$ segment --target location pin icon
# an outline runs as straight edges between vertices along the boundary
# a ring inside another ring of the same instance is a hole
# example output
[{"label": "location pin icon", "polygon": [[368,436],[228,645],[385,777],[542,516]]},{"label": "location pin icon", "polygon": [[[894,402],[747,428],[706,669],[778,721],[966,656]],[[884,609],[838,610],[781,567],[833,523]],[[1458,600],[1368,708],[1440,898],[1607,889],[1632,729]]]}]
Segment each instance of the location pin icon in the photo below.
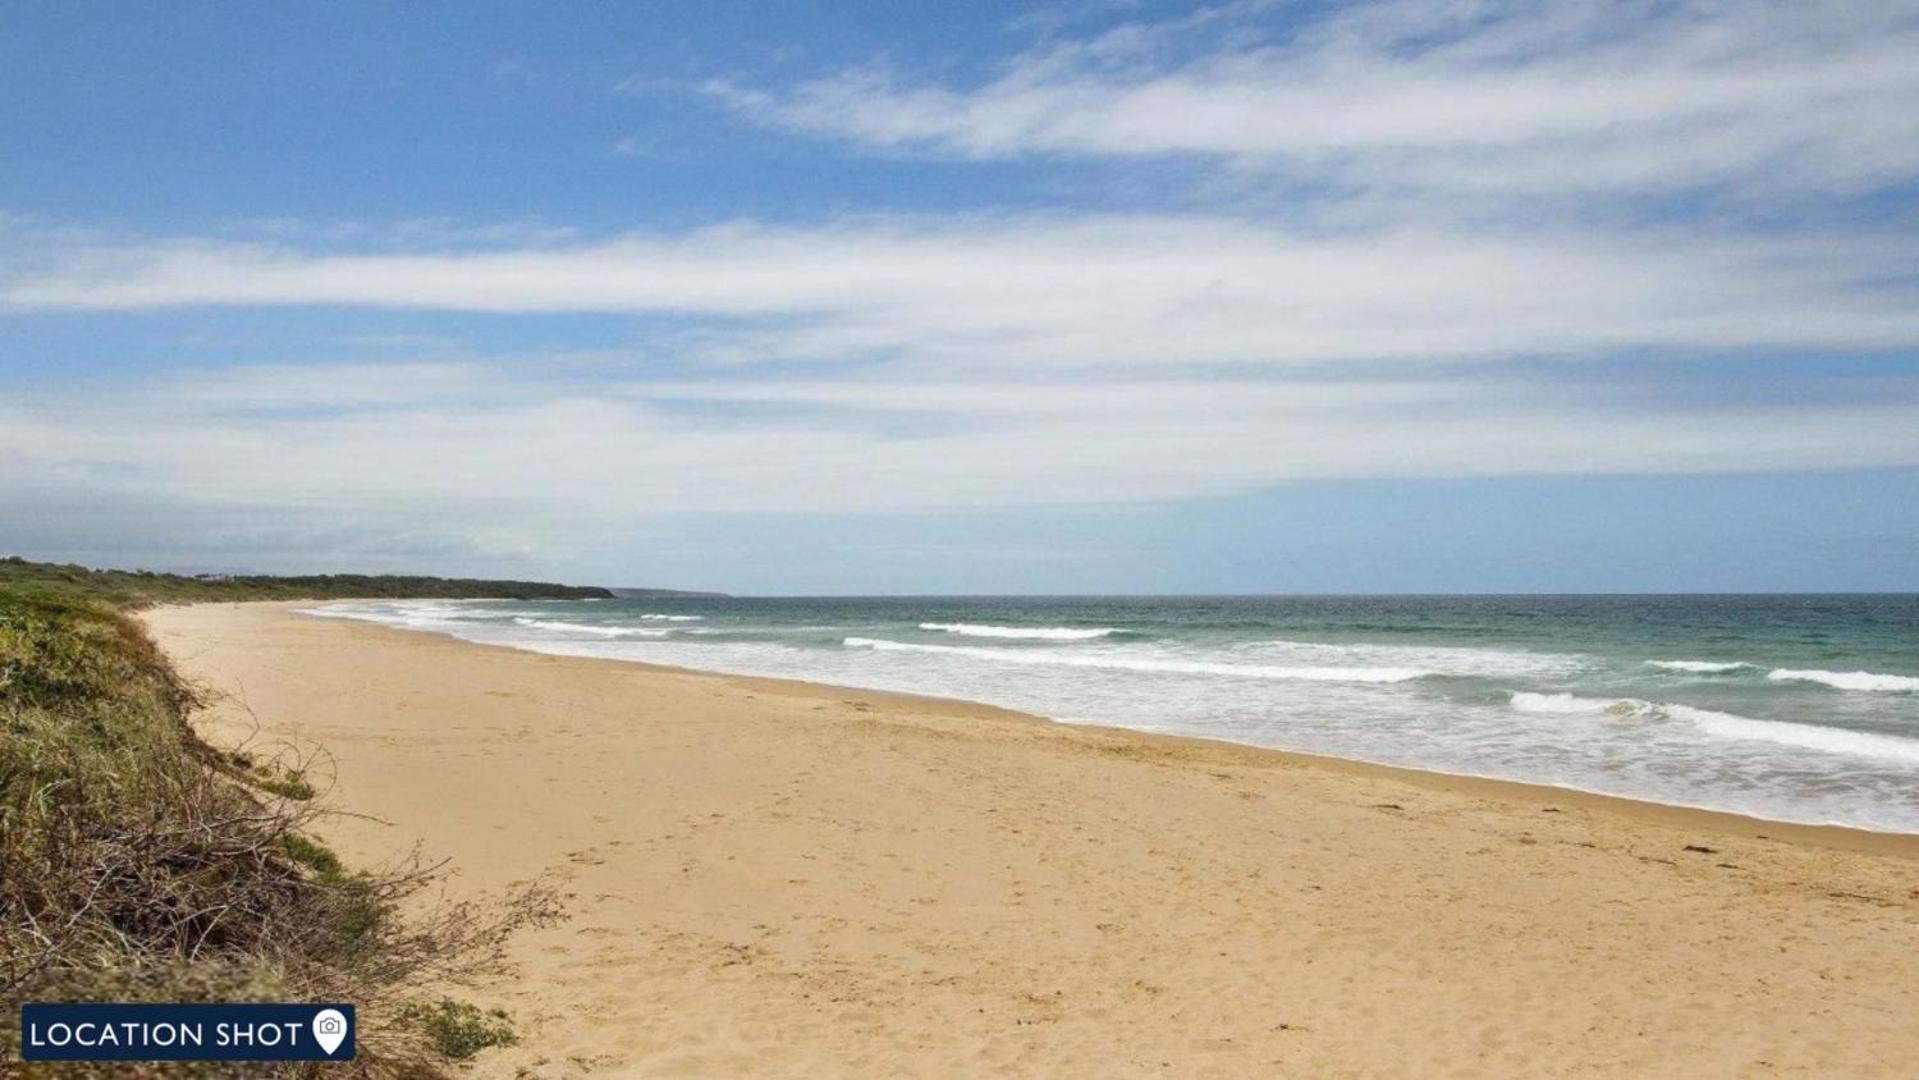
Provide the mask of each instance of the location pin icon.
[{"label": "location pin icon", "polygon": [[335,1009],[327,1008],[317,1013],[312,1020],[312,1029],[315,1040],[327,1055],[332,1055],[345,1039],[348,1032],[348,1024],[343,1014]]}]

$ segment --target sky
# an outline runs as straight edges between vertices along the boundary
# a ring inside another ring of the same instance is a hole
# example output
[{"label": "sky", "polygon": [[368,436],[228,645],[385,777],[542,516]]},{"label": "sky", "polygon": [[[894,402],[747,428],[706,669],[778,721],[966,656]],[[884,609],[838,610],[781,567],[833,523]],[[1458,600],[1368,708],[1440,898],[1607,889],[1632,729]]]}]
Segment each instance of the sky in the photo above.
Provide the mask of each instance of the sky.
[{"label": "sky", "polygon": [[1869,591],[1919,588],[1919,1],[1514,0],[975,3],[77,3],[0,3],[0,551],[101,565],[197,570],[438,572],[770,593]]}]

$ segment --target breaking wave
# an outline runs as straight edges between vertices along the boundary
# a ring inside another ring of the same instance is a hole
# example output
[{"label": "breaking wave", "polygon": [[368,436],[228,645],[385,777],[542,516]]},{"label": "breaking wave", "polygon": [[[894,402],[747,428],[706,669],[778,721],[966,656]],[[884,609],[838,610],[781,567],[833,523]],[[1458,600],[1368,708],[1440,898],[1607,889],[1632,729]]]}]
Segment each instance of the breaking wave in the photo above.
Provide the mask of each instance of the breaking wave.
[{"label": "breaking wave", "polygon": [[1666,670],[1692,673],[1715,674],[1722,674],[1756,667],[1744,662],[1724,662],[1681,660],[1652,660],[1646,662],[1648,666]]},{"label": "breaking wave", "polygon": [[1904,692],[1919,691],[1919,677],[1879,674],[1862,671],[1848,672],[1837,672],[1818,670],[1777,669],[1770,672],[1766,678],[1776,681],[1804,681],[1817,683],[1844,690],[1890,692]]},{"label": "breaking wave", "polygon": [[1008,639],[1076,641],[1098,639],[1123,632],[1114,628],[1016,627],[963,623],[922,622],[918,624],[919,629],[972,637]]},{"label": "breaking wave", "polygon": [[648,629],[585,624],[554,620],[545,620],[528,617],[514,617],[512,621],[516,624],[528,628],[568,633],[585,634],[609,638],[642,637],[662,637],[672,632],[664,629]]},{"label": "breaking wave", "polygon": [[1511,704],[1517,711],[1539,714],[1609,715],[1624,717],[1654,716],[1659,708],[1648,702],[1628,698],[1614,699],[1586,698],[1567,693],[1544,693],[1517,691],[1511,693]]},{"label": "breaking wave", "polygon": [[1518,711],[1541,714],[1574,714],[1675,720],[1689,723],[1708,734],[1723,738],[1764,742],[1829,753],[1850,755],[1919,765],[1919,740],[1874,733],[1780,721],[1762,720],[1676,704],[1659,704],[1631,698],[1609,699],[1579,697],[1568,693],[1548,694],[1513,691],[1510,704]]},{"label": "breaking wave", "polygon": [[887,651],[905,651],[947,655],[1025,665],[1075,667],[1160,674],[1207,675],[1245,678],[1338,682],[1386,683],[1409,681],[1435,674],[1426,670],[1396,667],[1309,667],[1239,664],[1203,661],[1039,651],[973,646],[928,645],[862,637],[847,637],[842,640],[847,647]]}]

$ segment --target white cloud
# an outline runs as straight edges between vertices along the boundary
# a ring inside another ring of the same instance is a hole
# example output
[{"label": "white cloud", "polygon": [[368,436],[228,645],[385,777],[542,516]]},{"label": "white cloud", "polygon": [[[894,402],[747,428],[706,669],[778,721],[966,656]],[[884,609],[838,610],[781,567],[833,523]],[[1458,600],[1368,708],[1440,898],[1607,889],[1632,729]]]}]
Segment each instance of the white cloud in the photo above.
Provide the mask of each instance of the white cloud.
[{"label": "white cloud", "polygon": [[1634,347],[1709,349],[1733,347],[1896,348],[1919,342],[1919,304],[1913,304],[1911,245],[1867,234],[1739,236],[1693,230],[1375,231],[1307,232],[1242,220],[1188,217],[874,220],[797,229],[736,225],[672,236],[633,236],[595,244],[481,252],[337,254],[205,242],[86,250],[0,287],[0,302],[18,309],[126,309],[189,305],[349,305],[485,312],[656,312],[716,317],[712,356],[853,358],[880,355],[945,364],[1141,368],[1224,363],[1253,365],[1587,353]]},{"label": "white cloud", "polygon": [[[606,538],[670,515],[719,512],[859,512],[1152,501],[1241,492],[1287,480],[1330,477],[1737,471],[1919,464],[1918,382],[1897,379],[1828,401],[1695,406],[1647,401],[1644,386],[1594,384],[1573,395],[1531,378],[1346,380],[1163,380],[1091,386],[1023,379],[999,381],[614,379],[585,387],[508,367],[427,370],[373,392],[360,387],[364,372],[286,369],[246,381],[239,393],[208,397],[204,377],[144,381],[109,393],[44,393],[0,405],[0,490],[14,507],[31,506],[31,492],[91,493],[98,503],[160,499],[278,517],[321,514],[336,522],[428,535],[437,527],[552,547],[572,535]],[[318,401],[329,409],[280,411],[272,406]]]},{"label": "white cloud", "polygon": [[792,87],[764,89],[717,81],[709,92],[763,122],[884,147],[911,147],[971,158],[1061,155],[1122,159],[1177,155],[1215,158],[1333,188],[1335,199],[1356,190],[1457,198],[1652,194],[1737,183],[1742,198],[1762,192],[1848,193],[1912,179],[1919,164],[1919,11],[1910,4],[1851,0],[1640,3],[1611,0],[1389,0],[1333,10],[1282,32],[1261,32],[1229,10],[1177,24],[1139,24],[1021,56],[996,78],[962,87],[916,83],[879,70],[851,70]]}]

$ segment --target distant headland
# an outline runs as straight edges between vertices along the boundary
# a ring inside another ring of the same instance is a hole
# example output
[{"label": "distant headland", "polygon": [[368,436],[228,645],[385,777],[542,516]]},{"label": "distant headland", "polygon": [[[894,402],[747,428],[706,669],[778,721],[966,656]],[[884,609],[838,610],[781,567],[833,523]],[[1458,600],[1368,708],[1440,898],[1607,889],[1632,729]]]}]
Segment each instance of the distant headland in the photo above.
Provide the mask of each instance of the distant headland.
[{"label": "distant headland", "polygon": [[0,585],[77,591],[97,599],[118,603],[145,603],[301,599],[470,599],[554,600],[606,599],[715,598],[725,594],[648,588],[612,588],[505,579],[453,578],[424,575],[319,574],[315,575],[215,574],[181,574],[143,570],[97,569],[79,565],[37,562],[13,556],[0,559]]}]

